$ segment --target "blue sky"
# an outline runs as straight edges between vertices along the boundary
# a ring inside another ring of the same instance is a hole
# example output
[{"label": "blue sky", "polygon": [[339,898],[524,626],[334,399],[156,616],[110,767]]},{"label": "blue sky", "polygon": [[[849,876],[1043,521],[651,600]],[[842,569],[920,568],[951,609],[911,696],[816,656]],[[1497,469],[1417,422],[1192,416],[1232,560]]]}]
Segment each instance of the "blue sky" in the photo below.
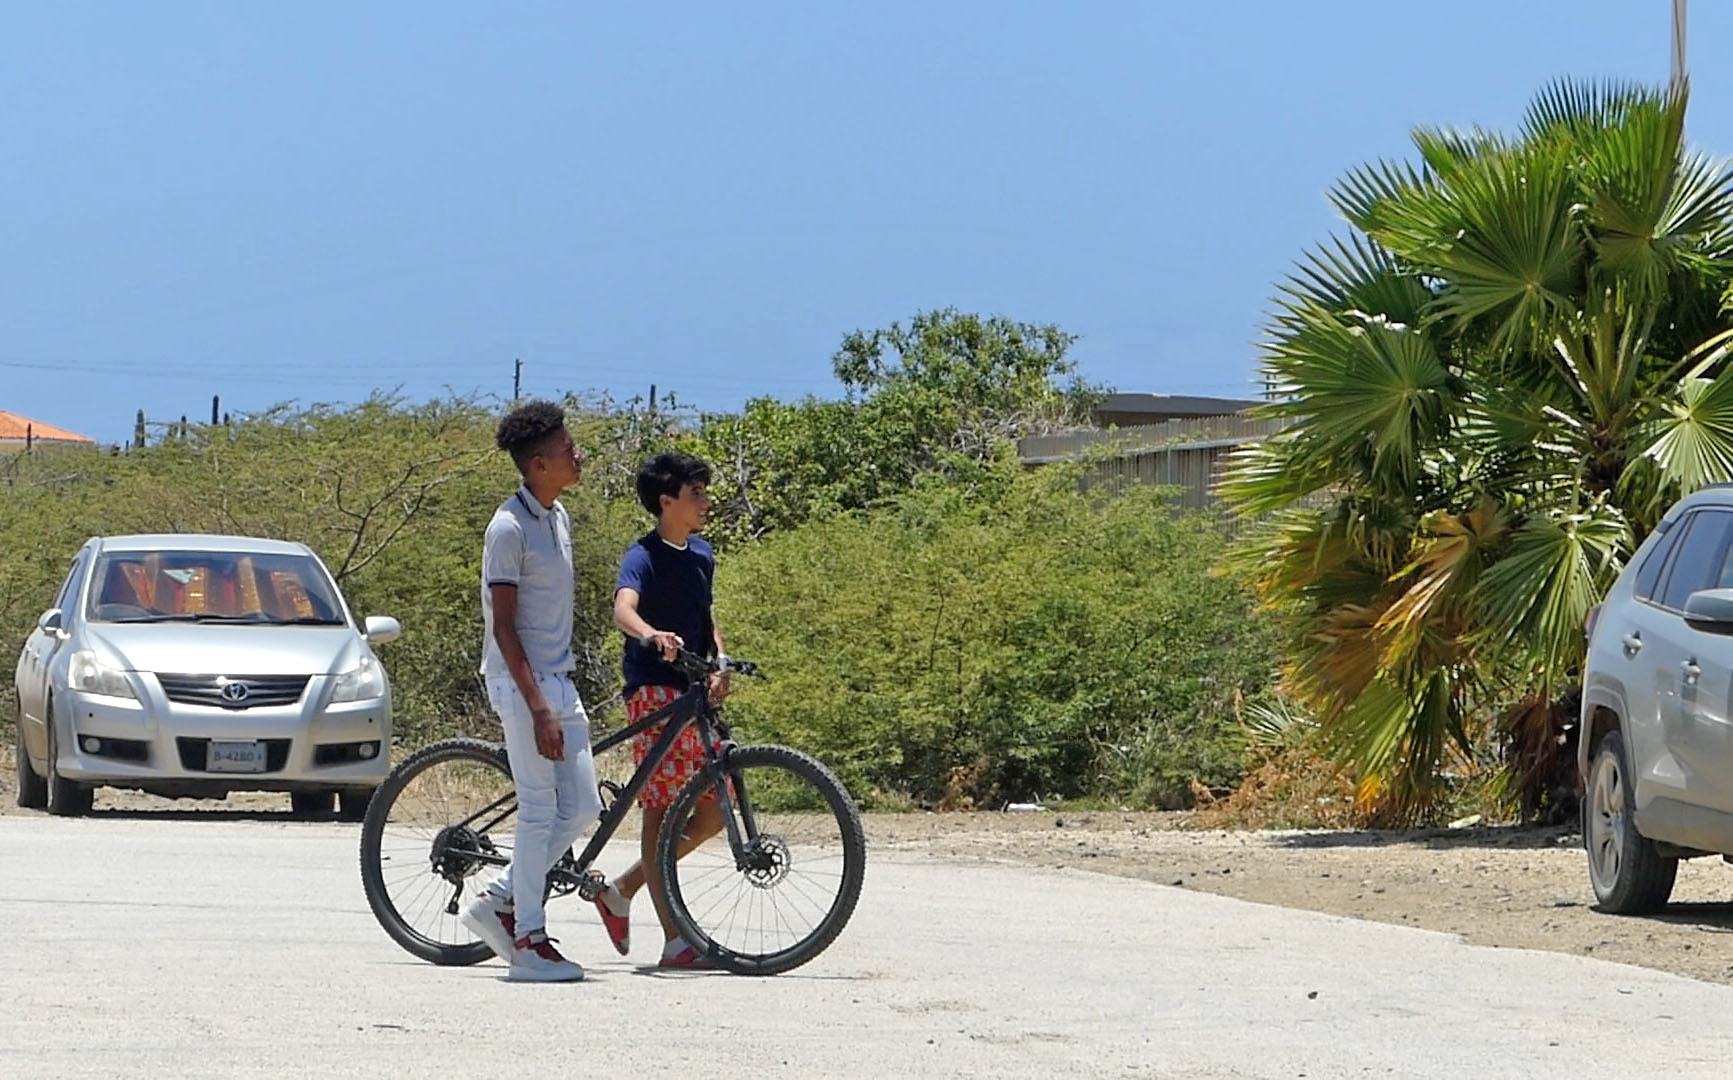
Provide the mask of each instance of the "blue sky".
[{"label": "blue sky", "polygon": [[[1337,227],[1323,194],[1346,167],[1405,152],[1414,123],[1514,126],[1532,93],[1556,75],[1666,80],[1668,0],[1462,0],[1444,7],[1365,0],[1162,2],[657,5],[409,2],[7,4],[0,22],[0,407],[107,439],[125,438],[138,407],[155,419],[207,414],[212,393],[233,411],[285,401],[350,401],[383,387],[420,399],[451,390],[509,395],[514,357],[525,360],[525,392],[675,390],[702,408],[732,408],[751,395],[834,394],[828,359],[844,333],[945,306],[1059,324],[1082,337],[1075,353],[1087,377],[1125,390],[1232,395],[1249,392],[1266,300],[1294,257]],[[1733,77],[1714,61],[1733,39],[1733,9],[1700,1],[1692,9],[1693,141],[1714,153],[1733,153]]]}]

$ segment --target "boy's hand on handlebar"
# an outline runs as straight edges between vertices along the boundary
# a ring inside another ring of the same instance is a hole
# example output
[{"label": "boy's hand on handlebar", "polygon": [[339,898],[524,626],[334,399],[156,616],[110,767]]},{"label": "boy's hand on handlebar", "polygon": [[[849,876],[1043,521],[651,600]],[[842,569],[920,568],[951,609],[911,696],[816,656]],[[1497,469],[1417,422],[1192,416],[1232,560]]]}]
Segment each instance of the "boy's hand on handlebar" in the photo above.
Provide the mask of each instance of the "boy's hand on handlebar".
[{"label": "boy's hand on handlebar", "polygon": [[709,676],[709,689],[708,696],[711,704],[721,704],[729,695],[731,691],[731,672],[728,670],[716,671]]},{"label": "boy's hand on handlebar", "polygon": [[652,630],[641,639],[641,643],[647,648],[655,649],[660,652],[664,660],[672,661],[677,658],[679,650],[684,647],[684,641],[679,635],[672,632]]}]

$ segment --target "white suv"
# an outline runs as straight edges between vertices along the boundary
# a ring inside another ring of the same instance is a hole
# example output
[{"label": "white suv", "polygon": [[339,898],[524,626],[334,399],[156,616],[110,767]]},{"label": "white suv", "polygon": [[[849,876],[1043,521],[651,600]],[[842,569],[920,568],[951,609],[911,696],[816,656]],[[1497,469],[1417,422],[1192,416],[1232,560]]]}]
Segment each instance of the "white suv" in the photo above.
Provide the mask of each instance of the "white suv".
[{"label": "white suv", "polygon": [[1733,486],[1701,490],[1675,505],[1639,549],[1602,604],[1589,613],[1578,761],[1584,779],[1583,830],[1591,883],[1602,909],[1619,913],[1653,912],[1667,903],[1680,859],[1709,854],[1733,855]]}]

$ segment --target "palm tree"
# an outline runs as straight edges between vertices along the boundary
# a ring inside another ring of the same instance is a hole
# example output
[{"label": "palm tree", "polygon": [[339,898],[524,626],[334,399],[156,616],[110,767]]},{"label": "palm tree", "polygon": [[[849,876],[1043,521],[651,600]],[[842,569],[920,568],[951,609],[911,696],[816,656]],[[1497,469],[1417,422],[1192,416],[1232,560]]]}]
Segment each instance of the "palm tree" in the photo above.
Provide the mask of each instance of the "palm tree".
[{"label": "palm tree", "polygon": [[1492,729],[1539,751],[1532,767],[1544,772],[1556,698],[1572,684],[1583,652],[1582,621],[1639,541],[1678,494],[1733,477],[1733,364],[1727,363],[1727,283],[1733,260],[1733,175],[1684,146],[1685,93],[1559,82],[1536,98],[1518,135],[1417,129],[1418,165],[1382,162],[1349,172],[1330,197],[1355,232],[1308,255],[1280,291],[1265,347],[1264,376],[1282,396],[1267,411],[1294,424],[1281,438],[1245,452],[1231,469],[1226,492],[1239,511],[1265,519],[1239,560],[1266,600],[1291,620],[1288,686],[1315,711],[1330,748],[1359,771],[1364,807],[1383,819],[1412,819],[1436,792],[1441,763]]}]

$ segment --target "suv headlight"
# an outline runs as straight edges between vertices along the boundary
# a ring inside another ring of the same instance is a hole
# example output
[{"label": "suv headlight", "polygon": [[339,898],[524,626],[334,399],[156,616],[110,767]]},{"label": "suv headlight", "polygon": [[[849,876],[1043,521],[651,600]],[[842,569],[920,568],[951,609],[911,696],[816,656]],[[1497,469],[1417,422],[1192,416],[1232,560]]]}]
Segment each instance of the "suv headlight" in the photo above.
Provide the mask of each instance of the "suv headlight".
[{"label": "suv headlight", "polygon": [[335,678],[331,702],[338,703],[371,700],[382,697],[386,688],[385,676],[380,664],[371,656],[364,656],[358,665],[349,671],[338,674]]},{"label": "suv headlight", "polygon": [[105,665],[92,650],[79,650],[69,658],[69,689],[90,694],[136,700],[137,696],[130,682],[122,670]]}]

